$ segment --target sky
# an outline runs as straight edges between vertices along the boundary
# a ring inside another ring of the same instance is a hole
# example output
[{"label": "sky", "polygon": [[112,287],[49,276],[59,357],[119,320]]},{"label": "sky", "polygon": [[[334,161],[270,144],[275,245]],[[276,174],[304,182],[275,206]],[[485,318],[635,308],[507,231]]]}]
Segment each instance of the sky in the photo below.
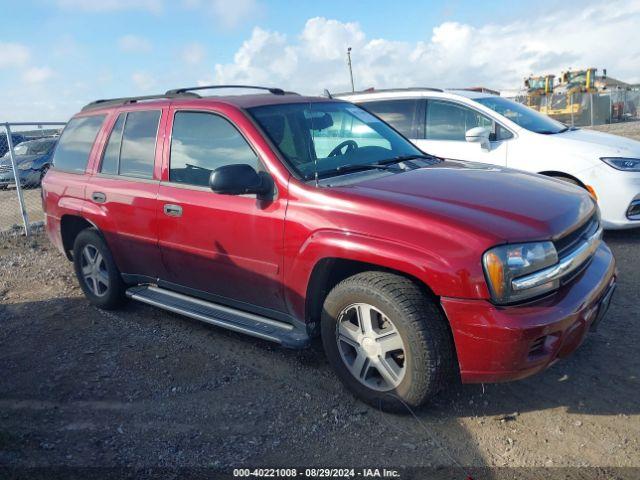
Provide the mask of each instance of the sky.
[{"label": "sky", "polygon": [[171,88],[209,84],[236,83],[274,86],[309,94],[350,90],[345,50],[351,46],[355,89],[417,86],[448,87],[483,86],[500,90],[517,90],[525,76],[588,67],[606,68],[610,76],[629,82],[640,82],[640,0],[611,1],[539,0],[535,2],[484,0],[387,1],[335,0],[0,0],[3,21],[0,30],[0,121],[65,121],[85,104],[94,99],[159,93]]}]

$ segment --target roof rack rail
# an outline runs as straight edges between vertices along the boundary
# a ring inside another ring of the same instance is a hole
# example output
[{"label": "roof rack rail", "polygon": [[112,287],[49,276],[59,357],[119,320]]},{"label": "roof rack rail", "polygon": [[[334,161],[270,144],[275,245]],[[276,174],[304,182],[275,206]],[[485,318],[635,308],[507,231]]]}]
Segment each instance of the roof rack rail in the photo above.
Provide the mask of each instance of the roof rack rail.
[{"label": "roof rack rail", "polygon": [[364,94],[384,92],[383,93],[393,92],[414,91],[423,91],[444,92],[444,90],[440,88],[428,87],[411,87],[399,88],[377,89],[372,87],[367,89],[358,91],[349,92],[333,93],[332,96],[343,96]]},{"label": "roof rack rail", "polygon": [[264,90],[269,92],[275,95],[284,95],[288,93],[294,93],[292,92],[287,92],[280,88],[265,87],[261,86],[245,85],[208,85],[206,86],[199,86],[187,88],[181,88],[169,90],[165,93],[168,95],[182,94],[198,90],[221,89],[239,88]]},{"label": "roof rack rail", "polygon": [[84,111],[99,108],[115,106],[136,103],[140,101],[159,99],[167,99],[181,97],[185,97],[200,98],[200,95],[191,92],[171,93],[168,92],[164,94],[130,97],[124,97],[108,99],[100,99],[92,102],[84,106],[81,111]]}]

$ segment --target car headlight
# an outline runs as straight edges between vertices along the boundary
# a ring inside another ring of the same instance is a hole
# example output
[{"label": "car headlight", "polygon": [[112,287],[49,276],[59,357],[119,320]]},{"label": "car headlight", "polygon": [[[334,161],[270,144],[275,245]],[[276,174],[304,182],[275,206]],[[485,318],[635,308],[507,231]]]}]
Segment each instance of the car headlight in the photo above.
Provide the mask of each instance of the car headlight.
[{"label": "car headlight", "polygon": [[559,287],[558,280],[552,281],[546,284],[519,291],[512,291],[512,280],[543,269],[558,263],[558,256],[554,244],[548,241],[543,242],[503,245],[492,248],[483,255],[483,265],[486,279],[494,302],[501,304],[513,303],[537,296],[554,290]]},{"label": "car headlight", "polygon": [[28,170],[32,168],[32,162],[24,162],[26,163],[22,163],[18,164],[18,169],[23,171]]},{"label": "car headlight", "polygon": [[601,157],[602,162],[603,161],[612,167],[618,170],[636,172],[640,172],[640,158],[616,157]]}]

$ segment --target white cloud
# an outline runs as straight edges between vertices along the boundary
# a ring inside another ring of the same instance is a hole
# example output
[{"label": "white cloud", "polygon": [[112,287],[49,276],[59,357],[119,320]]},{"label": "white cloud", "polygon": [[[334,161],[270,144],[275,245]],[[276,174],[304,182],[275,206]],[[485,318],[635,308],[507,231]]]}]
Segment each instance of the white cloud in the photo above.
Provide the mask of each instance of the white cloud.
[{"label": "white cloud", "polygon": [[50,68],[45,66],[46,67],[31,67],[26,70],[23,74],[23,80],[28,83],[35,84],[44,82],[52,77],[54,73]]},{"label": "white cloud", "polygon": [[25,65],[31,57],[29,48],[21,44],[15,43],[6,43],[0,42],[0,68],[17,67]]},{"label": "white cloud", "polygon": [[137,89],[143,93],[148,92],[156,85],[156,81],[153,76],[146,72],[139,71],[132,74],[131,79]]},{"label": "white cloud", "polygon": [[148,52],[152,50],[152,46],[150,41],[143,37],[137,36],[132,34],[128,34],[123,36],[118,39],[118,45],[121,50],[126,52],[137,53],[144,53]]},{"label": "white cloud", "polygon": [[184,47],[181,53],[181,57],[184,62],[191,65],[196,65],[201,64],[204,60],[206,56],[206,51],[203,45],[196,43],[192,43]]},{"label": "white cloud", "polygon": [[72,10],[78,10],[88,12],[105,12],[131,10],[141,10],[148,11],[152,13],[160,13],[164,7],[164,0],[57,0],[57,4],[61,8]]},{"label": "white cloud", "polygon": [[183,0],[183,4],[188,8],[195,9],[203,9],[209,12],[218,23],[226,28],[232,29],[252,18],[254,18],[262,12],[262,5],[256,0]]},{"label": "white cloud", "polygon": [[[237,51],[232,62],[215,66],[215,82],[254,82],[291,88],[307,93],[320,93],[325,87],[333,91],[349,89],[349,78],[346,60],[346,49],[351,45],[356,88],[419,86],[464,87],[480,85],[500,89],[521,87],[523,78],[531,73],[557,73],[568,68],[591,67],[606,68],[611,76],[630,82],[640,82],[640,0],[616,1],[583,6],[580,12],[559,9],[520,21],[475,26],[454,22],[445,22],[435,27],[425,38],[413,43],[380,38],[369,38],[357,23],[347,23],[320,17],[309,19],[294,42],[280,33],[256,28]],[[624,31],[624,45],[620,38]]]}]

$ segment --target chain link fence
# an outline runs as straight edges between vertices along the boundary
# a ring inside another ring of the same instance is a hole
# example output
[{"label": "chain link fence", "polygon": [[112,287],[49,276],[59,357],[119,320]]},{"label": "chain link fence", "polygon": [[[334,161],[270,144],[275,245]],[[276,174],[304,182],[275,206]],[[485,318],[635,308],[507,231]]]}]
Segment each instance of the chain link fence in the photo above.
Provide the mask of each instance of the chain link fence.
[{"label": "chain link fence", "polygon": [[44,220],[41,197],[41,181],[51,164],[54,149],[65,122],[42,122],[22,123],[3,123],[4,132],[0,131],[0,233],[24,230],[25,234],[29,234],[31,228]]},{"label": "chain link fence", "polygon": [[575,126],[593,126],[628,121],[640,120],[639,112],[640,104],[640,91],[634,90],[611,90],[606,92],[590,93],[578,93],[568,94],[556,93],[549,95],[529,96],[524,94],[511,98],[536,110],[568,125]]}]

